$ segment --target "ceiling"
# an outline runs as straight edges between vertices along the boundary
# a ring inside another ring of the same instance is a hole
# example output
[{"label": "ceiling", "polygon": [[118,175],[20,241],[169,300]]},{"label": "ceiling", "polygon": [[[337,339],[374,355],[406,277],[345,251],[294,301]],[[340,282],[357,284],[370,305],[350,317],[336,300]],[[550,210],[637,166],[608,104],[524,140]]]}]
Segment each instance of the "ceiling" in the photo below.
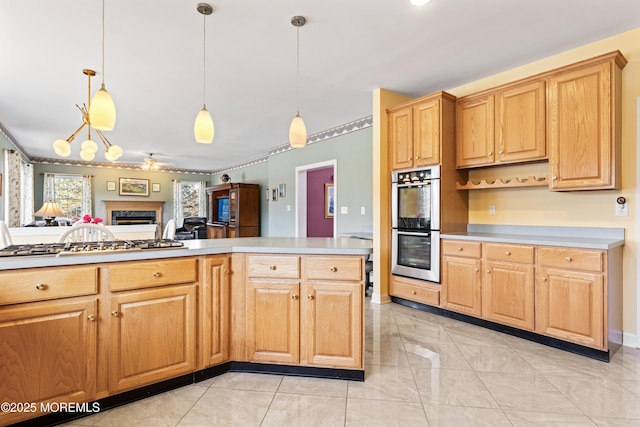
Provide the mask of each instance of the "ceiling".
[{"label": "ceiling", "polygon": [[[411,6],[407,0],[278,0],[269,2],[254,0],[210,0],[215,12],[206,18],[206,102],[215,124],[215,140],[209,145],[195,143],[192,124],[203,103],[203,16],[196,11],[197,1],[159,0],[155,1],[105,0],[105,83],[117,107],[116,129],[105,133],[108,139],[125,150],[118,162],[139,163],[151,152],[159,162],[175,168],[216,171],[265,156],[271,148],[288,143],[288,127],[296,112],[296,28],[289,23],[293,15],[305,15],[308,24],[300,28],[300,110],[309,135],[372,115],[372,90],[380,87],[414,97],[457,86],[640,26],[640,0],[434,0],[422,7]],[[1,0],[0,5],[0,121],[30,158],[55,158],[52,141],[69,136],[82,122],[75,104],[87,103],[87,82],[84,67],[99,71],[92,81],[92,94],[101,83],[101,0]],[[73,142],[71,160],[78,160],[84,133]],[[95,161],[105,162],[102,148]]]}]

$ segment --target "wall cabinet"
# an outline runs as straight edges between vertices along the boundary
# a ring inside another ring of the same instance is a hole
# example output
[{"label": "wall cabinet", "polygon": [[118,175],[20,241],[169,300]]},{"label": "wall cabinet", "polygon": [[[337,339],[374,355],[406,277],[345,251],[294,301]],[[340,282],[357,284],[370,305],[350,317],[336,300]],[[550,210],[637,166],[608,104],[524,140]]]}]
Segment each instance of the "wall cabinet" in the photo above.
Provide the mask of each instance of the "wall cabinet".
[{"label": "wall cabinet", "polygon": [[545,80],[537,80],[511,85],[494,92],[459,98],[456,105],[456,167],[462,168],[532,161],[546,159],[545,108]]},{"label": "wall cabinet", "polygon": [[[258,184],[238,183],[225,183],[206,188],[207,198],[207,238],[242,237],[256,237],[260,235],[259,229],[260,225],[260,188]],[[219,214],[221,210],[228,210],[228,218],[222,218]]]},{"label": "wall cabinet", "polygon": [[621,184],[620,158],[621,154],[620,116],[621,106],[621,71],[627,62],[618,51],[560,70],[549,78],[548,127],[548,136],[550,147],[550,190],[619,189]]},{"label": "wall cabinet", "polygon": [[443,147],[443,139],[454,129],[452,120],[443,120],[443,111],[448,110],[448,105],[452,106],[456,98],[445,92],[440,92],[419,99],[403,106],[388,110],[389,144],[390,145],[391,170],[411,168],[429,165],[438,165],[441,161],[441,151]]},{"label": "wall cabinet", "polygon": [[362,369],[363,329],[362,309],[363,287],[363,257],[270,256],[251,254],[247,256],[247,284],[246,341],[247,357],[248,361]]},{"label": "wall cabinet", "polygon": [[482,311],[481,299],[482,293],[481,255],[481,244],[476,242],[442,241],[442,306],[451,310],[479,317]]}]

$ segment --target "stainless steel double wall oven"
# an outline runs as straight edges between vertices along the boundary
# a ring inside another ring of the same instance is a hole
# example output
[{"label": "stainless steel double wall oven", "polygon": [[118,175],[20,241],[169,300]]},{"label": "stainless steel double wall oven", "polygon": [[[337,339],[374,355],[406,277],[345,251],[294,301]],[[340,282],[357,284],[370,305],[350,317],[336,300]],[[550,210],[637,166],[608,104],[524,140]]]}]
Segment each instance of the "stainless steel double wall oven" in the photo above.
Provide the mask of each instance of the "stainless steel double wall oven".
[{"label": "stainless steel double wall oven", "polygon": [[416,169],[399,170],[392,172],[392,273],[398,275],[440,283],[440,165]]}]

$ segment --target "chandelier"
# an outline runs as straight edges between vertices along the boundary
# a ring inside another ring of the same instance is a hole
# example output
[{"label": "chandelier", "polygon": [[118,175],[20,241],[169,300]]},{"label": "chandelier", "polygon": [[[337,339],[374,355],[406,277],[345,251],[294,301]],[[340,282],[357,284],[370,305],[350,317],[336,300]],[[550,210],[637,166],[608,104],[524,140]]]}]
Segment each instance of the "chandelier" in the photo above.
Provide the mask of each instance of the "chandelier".
[{"label": "chandelier", "polygon": [[159,169],[159,165],[153,157],[153,153],[149,153],[149,157],[143,159],[143,162],[141,166],[141,169],[148,171],[156,171]]},{"label": "chandelier", "polygon": [[96,75],[96,71],[89,69],[83,69],[83,73],[88,76],[88,102],[80,106],[76,103],[76,107],[81,111],[83,123],[73,134],[66,139],[59,139],[55,141],[53,145],[55,153],[62,157],[68,157],[71,152],[71,144],[76,137],[84,127],[87,127],[87,139],[82,143],[80,157],[87,162],[93,160],[98,149],[98,144],[91,139],[91,129],[93,129],[100,139],[106,149],[105,156],[106,160],[115,161],[123,154],[122,148],[116,145],[111,144],[101,131],[93,127],[90,119],[91,103],[91,77]]}]

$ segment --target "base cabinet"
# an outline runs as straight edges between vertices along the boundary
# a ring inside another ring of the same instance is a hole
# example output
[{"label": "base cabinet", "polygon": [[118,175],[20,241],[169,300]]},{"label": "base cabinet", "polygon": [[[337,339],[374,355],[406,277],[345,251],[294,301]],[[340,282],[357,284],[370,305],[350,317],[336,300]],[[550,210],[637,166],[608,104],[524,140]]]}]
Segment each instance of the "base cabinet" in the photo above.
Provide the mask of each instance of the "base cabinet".
[{"label": "base cabinet", "polygon": [[442,245],[442,306],[451,310],[475,316],[480,316],[482,311],[481,299],[482,293],[481,254],[481,244],[476,242],[444,241]]},{"label": "base cabinet", "polygon": [[203,263],[203,279],[200,302],[201,324],[201,334],[200,338],[201,360],[200,368],[203,368],[220,364],[230,360],[230,260],[229,256],[215,256],[206,258]]},{"label": "base cabinet", "polygon": [[512,326],[530,331],[534,329],[534,266],[491,261],[486,264],[482,298],[482,317],[488,320]]}]

